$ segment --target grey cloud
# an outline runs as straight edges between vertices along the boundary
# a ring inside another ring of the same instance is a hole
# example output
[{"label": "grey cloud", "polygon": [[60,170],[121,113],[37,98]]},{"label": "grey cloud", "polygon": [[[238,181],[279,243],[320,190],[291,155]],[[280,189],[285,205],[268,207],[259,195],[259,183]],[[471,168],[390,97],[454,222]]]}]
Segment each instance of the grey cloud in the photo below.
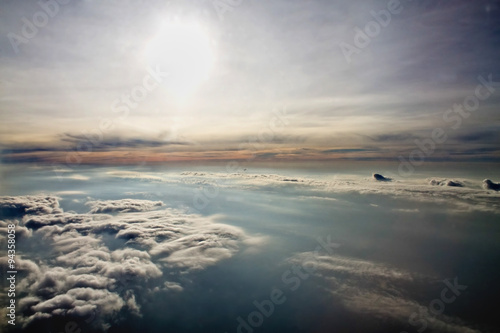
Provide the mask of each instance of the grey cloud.
[{"label": "grey cloud", "polygon": [[483,186],[484,188],[489,190],[500,191],[500,183],[495,183],[492,181],[488,179],[485,179],[483,182]]},{"label": "grey cloud", "polygon": [[478,142],[483,143],[490,142],[494,143],[498,142],[499,135],[498,132],[498,128],[494,130],[488,130],[472,132],[470,133],[457,136],[456,138],[458,141],[467,142]]},{"label": "grey cloud", "polygon": [[15,226],[14,231],[15,229],[15,234],[17,239],[28,238],[32,236],[32,230],[24,226],[20,225],[19,221],[15,220],[0,220],[0,240],[7,240],[8,230],[8,225],[10,224],[14,224]]},{"label": "grey cloud", "polygon": [[[62,212],[61,213],[46,215],[28,215],[24,216],[23,220],[23,224],[27,227],[31,229],[37,229],[44,226],[60,224],[81,223],[90,221],[93,218],[90,216],[80,214],[80,215],[70,213]],[[102,216],[102,218],[106,218],[106,216]]]},{"label": "grey cloud", "polygon": [[[413,313],[420,314],[427,323],[429,328],[441,331],[450,331],[464,333],[479,332],[466,326],[459,318],[455,318],[444,315],[432,316],[428,313],[420,311],[426,307],[413,299],[417,295],[408,295],[406,290],[413,290],[421,283],[432,283],[435,279],[429,276],[424,276],[395,268],[385,264],[336,255],[330,256],[318,256],[313,252],[306,252],[294,255],[287,260],[288,263],[302,265],[322,281],[321,286],[351,311],[365,314],[384,320],[390,319],[406,323]],[[413,288],[406,288],[409,284]]]},{"label": "grey cloud", "polygon": [[148,211],[159,207],[163,205],[163,202],[159,201],[155,201],[132,199],[124,199],[120,200],[94,201],[87,202],[86,205],[91,207],[90,213],[102,213],[125,212],[135,212]]},{"label": "grey cloud", "polygon": [[[136,138],[118,137],[94,137],[75,134],[65,133],[59,136],[59,141],[42,146],[37,144],[24,143],[18,144],[10,144],[5,146],[0,149],[0,155],[3,161],[9,163],[46,162],[51,162],[50,158],[46,159],[43,154],[47,153],[84,151],[93,152],[107,152],[125,150],[136,150],[152,148],[164,148],[172,146],[188,146],[194,144],[187,141]],[[32,155],[39,153],[43,155]],[[30,157],[25,155],[30,153]]]},{"label": "grey cloud", "polygon": [[462,182],[456,180],[438,179],[432,179],[429,181],[429,185],[438,186],[443,186],[458,187],[462,187],[465,185],[461,183]]},{"label": "grey cloud", "polygon": [[183,291],[183,287],[178,283],[166,281],[164,285],[165,288],[170,291],[179,292]]},{"label": "grey cloud", "polygon": [[61,213],[62,211],[59,206],[58,198],[54,196],[19,196],[15,197],[9,196],[0,197],[0,211],[2,216],[20,216],[26,214],[46,214]]},{"label": "grey cloud", "polygon": [[380,174],[374,173],[372,176],[374,180],[379,181],[390,181],[393,179],[385,177]]},{"label": "grey cloud", "polygon": [[61,136],[61,141],[69,143],[74,146],[85,145],[92,147],[92,150],[106,151],[123,148],[134,148],[163,147],[171,145],[190,145],[191,143],[187,142],[177,141],[153,140],[134,138],[110,137],[102,138],[102,140],[97,140],[94,138],[90,139],[84,135],[78,135],[67,133]]},{"label": "grey cloud", "polygon": [[371,137],[369,137],[372,141],[379,142],[403,142],[412,140],[416,138],[418,138],[417,137],[411,134],[403,133],[401,134],[382,134]]},{"label": "grey cloud", "polygon": [[101,317],[107,317],[117,313],[125,304],[124,300],[118,295],[107,290],[100,290],[89,288],[76,288],[69,290],[65,295],[58,295],[48,300],[32,306],[32,310],[36,312],[30,319],[34,319],[40,316],[46,317],[46,314],[53,315],[76,315],[84,317],[89,316],[98,308]]},{"label": "grey cloud", "polygon": [[323,153],[347,153],[366,152],[372,152],[379,151],[379,149],[371,148],[354,148],[350,149],[331,149],[320,151]]}]

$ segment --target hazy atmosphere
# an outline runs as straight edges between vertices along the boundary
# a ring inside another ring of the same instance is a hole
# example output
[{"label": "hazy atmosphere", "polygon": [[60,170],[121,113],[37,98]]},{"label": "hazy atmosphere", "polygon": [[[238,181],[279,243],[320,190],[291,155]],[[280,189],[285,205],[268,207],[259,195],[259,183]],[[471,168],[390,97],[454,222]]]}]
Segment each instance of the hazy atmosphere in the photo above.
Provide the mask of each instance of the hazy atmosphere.
[{"label": "hazy atmosphere", "polygon": [[76,333],[93,332],[395,332],[498,332],[497,311],[500,249],[500,62],[500,1],[381,0],[365,1],[282,0],[104,1],[49,0],[33,1],[0,0],[0,316],[0,331]]}]

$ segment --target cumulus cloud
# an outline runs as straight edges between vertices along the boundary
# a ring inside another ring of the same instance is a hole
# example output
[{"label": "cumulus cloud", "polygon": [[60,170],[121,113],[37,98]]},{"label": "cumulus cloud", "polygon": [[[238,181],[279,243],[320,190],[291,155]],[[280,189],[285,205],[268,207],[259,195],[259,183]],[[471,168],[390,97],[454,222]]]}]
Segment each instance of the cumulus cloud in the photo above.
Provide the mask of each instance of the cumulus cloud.
[{"label": "cumulus cloud", "polygon": [[379,181],[390,181],[393,179],[386,177],[385,177],[380,174],[374,173],[372,176],[374,180]]},{"label": "cumulus cloud", "polygon": [[44,226],[61,224],[82,223],[101,218],[102,219],[108,218],[108,215],[94,216],[96,217],[90,215],[61,212],[56,214],[38,215],[27,215],[23,217],[23,224],[27,227],[35,230]]},{"label": "cumulus cloud", "polygon": [[8,230],[8,225],[11,224],[15,225],[14,229],[15,231],[16,238],[18,239],[31,237],[32,233],[32,230],[24,226],[20,225],[19,221],[17,220],[0,220],[0,241],[5,241],[7,240]]},{"label": "cumulus cloud", "polygon": [[495,183],[492,181],[488,179],[485,179],[483,182],[483,186],[484,188],[489,190],[500,191],[500,183]]},{"label": "cumulus cloud", "polygon": [[[398,180],[379,175],[385,179],[391,179],[391,181],[370,181],[370,178],[353,175],[338,175],[328,178],[324,177],[320,178],[293,177],[270,174],[222,173],[187,172],[183,172],[180,176],[180,181],[189,184],[215,184],[219,188],[229,188],[251,190],[256,190],[264,188],[271,188],[275,189],[286,188],[292,190],[296,189],[301,198],[310,197],[318,197],[318,193],[323,193],[325,198],[330,195],[349,193],[363,195],[368,194],[388,196],[394,198],[419,202],[448,204],[454,208],[449,212],[463,212],[482,211],[500,214],[500,207],[499,203],[500,193],[493,193],[484,191],[479,182],[472,180],[462,180],[434,179],[434,181],[426,179],[410,179]],[[495,188],[494,183],[485,182],[485,186],[491,186]]]},{"label": "cumulus cloud", "polygon": [[468,333],[479,332],[468,327],[458,318],[450,317],[442,314],[435,316],[426,311],[427,304],[421,304],[413,299],[415,295],[409,295],[407,290],[418,290],[419,283],[431,283],[434,279],[389,266],[385,264],[336,255],[330,256],[325,255],[319,256],[314,252],[306,252],[297,254],[287,259],[288,263],[302,266],[322,281],[322,287],[351,311],[368,315],[384,320],[390,319],[406,323],[411,316],[416,314],[419,319],[425,322],[428,328],[438,331]]},{"label": "cumulus cloud", "polygon": [[20,216],[26,214],[48,214],[59,213],[63,212],[59,205],[58,197],[52,196],[4,196],[0,198],[0,211],[2,216]]},{"label": "cumulus cloud", "polygon": [[132,199],[124,199],[120,200],[94,201],[87,202],[86,205],[91,207],[90,213],[103,213],[126,212],[137,212],[148,211],[154,209],[163,205],[163,202],[159,201],[142,200]]},{"label": "cumulus cloud", "polygon": [[429,185],[437,186],[441,186],[460,187],[464,187],[464,184],[461,182],[456,180],[438,179],[432,179],[429,181]]},{"label": "cumulus cloud", "polygon": [[[19,270],[23,271],[23,275],[18,276],[18,290],[24,291],[19,300],[18,321],[22,327],[36,325],[38,321],[60,316],[71,316],[90,318],[93,326],[105,330],[111,321],[119,320],[119,312],[140,316],[142,303],[149,294],[160,292],[182,292],[184,288],[177,279],[190,272],[204,269],[232,256],[242,248],[256,245],[255,237],[247,235],[242,229],[219,223],[213,218],[189,214],[174,209],[154,210],[164,204],[159,201],[133,200],[93,201],[87,204],[93,209],[88,213],[79,214],[61,211],[56,197],[9,197],[3,200],[16,207],[22,207],[25,214],[21,221],[16,221],[20,232],[42,241],[45,248],[44,255],[31,254],[36,260],[26,260],[19,255],[16,263]],[[0,269],[7,269],[7,257],[0,258]],[[98,214],[103,212],[116,212],[116,215]],[[109,235],[114,236],[114,241],[109,240]]]}]

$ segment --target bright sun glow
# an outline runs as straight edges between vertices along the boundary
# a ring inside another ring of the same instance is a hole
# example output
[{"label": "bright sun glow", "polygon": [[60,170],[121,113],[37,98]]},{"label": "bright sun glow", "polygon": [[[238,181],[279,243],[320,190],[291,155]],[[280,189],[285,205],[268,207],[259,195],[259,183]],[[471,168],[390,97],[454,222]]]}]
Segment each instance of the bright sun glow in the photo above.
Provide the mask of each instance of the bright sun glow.
[{"label": "bright sun glow", "polygon": [[164,72],[169,72],[166,84],[169,89],[177,98],[182,100],[188,98],[200,84],[207,79],[214,62],[214,56],[212,44],[205,29],[195,23],[177,22],[165,22],[160,30],[148,45],[146,52],[147,60],[154,69],[157,65]]}]

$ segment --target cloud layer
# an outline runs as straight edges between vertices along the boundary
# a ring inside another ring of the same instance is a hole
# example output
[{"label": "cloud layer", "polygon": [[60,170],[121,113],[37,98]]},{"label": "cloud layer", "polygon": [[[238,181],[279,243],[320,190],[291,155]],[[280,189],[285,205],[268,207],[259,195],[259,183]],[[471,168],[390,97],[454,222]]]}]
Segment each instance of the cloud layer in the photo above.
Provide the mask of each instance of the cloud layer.
[{"label": "cloud layer", "polygon": [[[212,218],[189,214],[174,209],[150,210],[159,208],[164,204],[159,201],[135,200],[89,201],[91,212],[80,214],[62,211],[59,207],[58,198],[49,196],[26,196],[22,197],[4,197],[0,199],[1,207],[13,208],[23,219],[10,221],[17,224],[19,236],[30,237],[43,245],[46,250],[41,253],[29,253],[30,259],[23,259],[28,254],[18,255],[17,269],[24,272],[18,282],[19,297],[18,322],[23,326],[35,325],[37,321],[62,316],[84,318],[96,328],[104,330],[113,322],[127,315],[141,316],[141,303],[157,292],[182,292],[183,286],[177,279],[191,272],[204,269],[234,255],[243,247],[255,244],[255,239],[239,228],[218,223]],[[7,270],[7,258],[3,257],[0,262],[3,269]],[[0,229],[6,228],[7,222],[1,222]],[[100,214],[104,212],[119,213],[115,215]],[[3,235],[0,242],[4,243],[7,239]]]},{"label": "cloud layer", "polygon": [[159,207],[164,204],[160,201],[155,202],[147,200],[141,200],[123,199],[121,200],[95,201],[90,201],[85,204],[91,207],[90,213],[104,213],[127,212],[135,212],[148,211]]},{"label": "cloud layer", "polygon": [[[434,284],[432,277],[424,276],[399,269],[381,263],[336,255],[330,256],[322,255],[318,256],[316,252],[303,252],[290,257],[286,262],[307,268],[319,279],[321,287],[351,311],[385,320],[389,318],[403,324],[412,323],[413,329],[418,330],[425,326],[422,332],[427,329],[443,332],[475,333],[480,332],[467,326],[458,318],[450,317],[442,314],[436,315],[429,311],[428,304],[421,304],[414,299],[419,297],[416,293],[410,294],[412,290],[418,290],[421,284]],[[439,293],[436,298],[440,297]]]},{"label": "cloud layer", "polygon": [[[302,197],[307,194],[316,198],[323,196],[327,199],[338,194],[357,194],[366,195],[375,194],[414,202],[439,203],[450,205],[455,212],[485,211],[500,214],[500,207],[499,203],[500,195],[495,189],[495,183],[491,182],[482,184],[478,181],[467,179],[441,179],[437,178],[425,179],[403,179],[399,180],[391,175],[391,181],[382,181],[373,177],[363,177],[356,175],[337,175],[326,177],[296,177],[271,174],[227,173],[184,172],[178,177],[165,177],[159,181],[214,186],[218,188],[231,188],[253,190],[265,188],[282,189],[286,188],[291,191],[295,191]],[[121,174],[116,176],[130,179],[135,177],[130,173],[125,177]]]}]

